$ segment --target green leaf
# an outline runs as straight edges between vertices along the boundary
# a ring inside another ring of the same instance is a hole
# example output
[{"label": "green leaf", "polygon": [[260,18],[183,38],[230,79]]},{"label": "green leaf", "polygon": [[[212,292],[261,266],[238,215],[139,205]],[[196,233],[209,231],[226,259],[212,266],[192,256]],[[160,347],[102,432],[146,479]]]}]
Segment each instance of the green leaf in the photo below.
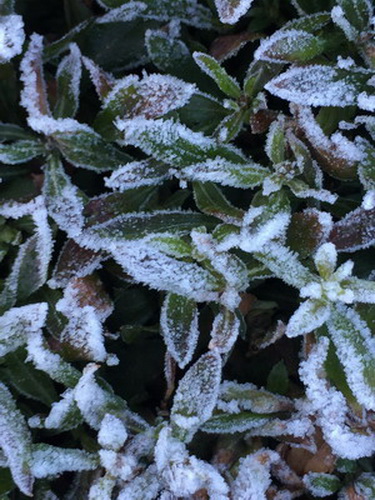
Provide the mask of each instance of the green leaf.
[{"label": "green leaf", "polygon": [[242,412],[235,414],[222,414],[216,415],[209,419],[200,429],[208,433],[229,434],[246,431],[260,426],[274,418],[275,418],[275,415],[262,414],[258,414],[250,412]]},{"label": "green leaf", "polygon": [[289,382],[289,378],[287,369],[283,360],[274,365],[269,374],[267,380],[267,389],[271,392],[284,395],[288,392]]},{"label": "green leaf", "polygon": [[33,134],[19,126],[11,123],[4,123],[0,122],[0,142],[6,141],[19,140],[29,140],[33,138]]},{"label": "green leaf", "polygon": [[270,160],[276,165],[285,161],[285,157],[286,141],[284,128],[285,126],[285,121],[283,116],[280,116],[280,118],[272,123],[269,132],[267,136],[267,140],[265,150]]},{"label": "green leaf", "polygon": [[368,472],[364,472],[356,479],[354,483],[355,491],[364,498],[372,498],[375,494],[375,480],[374,473]]},{"label": "green leaf", "polygon": [[302,30],[309,33],[315,33],[321,30],[325,26],[331,22],[331,18],[330,13],[326,12],[319,12],[319,13],[308,15],[293,19],[285,24],[281,29],[284,30]]},{"label": "green leaf", "polygon": [[10,15],[14,13],[14,0],[2,0],[0,7],[0,15],[3,16]]},{"label": "green leaf", "polygon": [[114,170],[120,166],[132,160],[130,156],[114,147],[110,144],[105,142],[99,135],[92,131],[78,129],[71,132],[54,132],[53,137],[59,149],[66,160],[78,167],[96,171],[103,172],[110,170]]},{"label": "green leaf", "polygon": [[219,188],[213,183],[208,182],[204,183],[198,182],[193,183],[194,193],[194,198],[197,206],[203,213],[217,217],[225,221],[230,222],[234,220],[238,222],[242,220],[244,213],[244,211],[232,205],[227,199]]},{"label": "green leaf", "polygon": [[223,67],[212,57],[207,54],[200,52],[195,52],[193,55],[195,61],[201,69],[203,71],[214,80],[220,89],[228,96],[234,99],[239,99],[241,95],[241,89],[239,85],[233,77],[229,76]]},{"label": "green leaf", "polygon": [[185,297],[173,293],[167,294],[162,308],[160,321],[161,329],[168,351],[177,362],[180,368],[184,368],[192,359],[198,339],[199,334],[198,323],[198,312],[196,304],[194,301]]},{"label": "green leaf", "polygon": [[31,436],[23,416],[16,406],[12,396],[7,387],[0,382],[0,445],[5,455],[14,480],[20,490],[27,496],[32,496],[33,477],[30,470],[31,448]]},{"label": "green leaf", "polygon": [[[327,323],[329,333],[336,348],[336,352],[345,372],[348,384],[350,388],[360,404],[366,408],[371,409],[375,408],[375,344],[370,330],[367,325],[354,310],[348,308],[342,305],[336,304],[332,310],[330,318]],[[357,367],[353,371],[353,363]]]},{"label": "green leaf", "polygon": [[185,73],[186,69],[186,65],[190,65],[190,69],[196,68],[187,46],[183,41],[173,37],[164,31],[162,30],[150,30],[146,31],[145,42],[148,54],[153,64],[161,71],[179,76],[184,76],[178,73]]},{"label": "green leaf", "polygon": [[55,221],[59,228],[67,232],[72,237],[78,235],[81,231],[84,224],[83,211],[86,198],[84,194],[75,186],[71,183],[70,178],[65,172],[62,163],[57,155],[51,155],[44,170],[45,176],[44,178],[43,191],[48,213]]},{"label": "green leaf", "polygon": [[146,153],[158,160],[162,161],[175,167],[182,167],[211,159],[223,158],[232,162],[242,164],[246,162],[239,151],[232,147],[221,145],[212,139],[200,133],[191,131],[183,125],[172,120],[149,120],[138,118],[136,120],[118,121],[118,126],[124,133],[126,143],[140,148]]},{"label": "green leaf", "polygon": [[245,110],[241,109],[233,113],[224,118],[224,119],[220,124],[215,132],[215,136],[216,135],[220,141],[226,143],[231,141],[236,138],[241,131],[244,124]]},{"label": "green leaf", "polygon": [[372,15],[373,15],[373,6],[370,0],[338,0],[338,5],[343,9],[345,16],[348,20],[352,26],[354,26],[359,33],[365,30],[369,27]]},{"label": "green leaf", "polygon": [[140,239],[146,236],[150,236],[154,233],[167,233],[186,234],[196,227],[203,226],[211,227],[216,224],[216,220],[198,212],[176,211],[166,211],[143,212],[124,214],[113,218],[104,223],[93,226],[86,233],[88,237],[98,237],[103,239],[107,238],[111,241],[119,241]]},{"label": "green leaf", "polygon": [[74,117],[77,112],[79,105],[79,93],[82,68],[81,59],[81,54],[77,45],[72,43],[70,46],[70,54],[63,59],[59,65],[56,73],[57,87],[57,99],[53,113],[55,118],[59,118]]},{"label": "green leaf", "polygon": [[281,68],[280,64],[267,62],[258,60],[254,60],[250,65],[245,76],[243,88],[245,93],[249,98],[254,99],[256,95],[264,89],[265,84],[279,73]]},{"label": "green leaf", "polygon": [[114,171],[110,177],[105,180],[106,186],[123,192],[129,189],[132,189],[140,187],[160,184],[171,175],[169,167],[159,162],[152,159],[130,162]]},{"label": "green leaf", "polygon": [[8,385],[12,386],[21,394],[27,397],[41,402],[47,406],[50,406],[57,398],[57,394],[52,382],[46,374],[37,370],[29,363],[25,363],[25,357],[19,352],[8,354],[6,358],[6,366],[4,370]]},{"label": "green leaf", "polygon": [[22,139],[10,144],[0,144],[0,162],[5,164],[12,165],[28,162],[36,157],[45,155],[47,151],[45,147],[41,141],[37,140],[26,139],[22,140]]},{"label": "green leaf", "polygon": [[305,31],[296,29],[288,30],[284,29],[276,32],[270,37],[263,41],[257,50],[254,55],[256,59],[279,63],[292,62],[305,62],[310,60],[322,53],[325,47],[325,42],[324,40]]},{"label": "green leaf", "polygon": [[341,488],[341,483],[340,479],[336,476],[332,474],[328,474],[319,472],[310,472],[305,474],[303,478],[304,483],[309,492],[315,496],[319,497],[323,497],[330,496]]},{"label": "green leaf", "polygon": [[209,419],[211,415],[217,400],[221,375],[221,358],[217,351],[213,350],[200,357],[190,369],[186,373],[179,383],[173,402],[171,413],[171,419],[174,424],[185,431],[191,432],[195,430],[207,420]]}]

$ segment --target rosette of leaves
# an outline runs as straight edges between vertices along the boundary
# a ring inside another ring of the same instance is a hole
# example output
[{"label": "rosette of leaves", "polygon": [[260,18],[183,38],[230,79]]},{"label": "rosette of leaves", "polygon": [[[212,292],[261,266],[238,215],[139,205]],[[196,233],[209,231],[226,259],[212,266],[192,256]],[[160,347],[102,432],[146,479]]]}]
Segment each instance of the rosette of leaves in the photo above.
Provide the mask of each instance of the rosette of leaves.
[{"label": "rosette of leaves", "polygon": [[116,0],[41,2],[32,9],[29,2],[0,0],[0,259],[2,267],[0,286],[0,496],[7,498],[87,498],[91,500],[201,498],[218,500],[314,497],[373,498],[375,487],[372,457],[374,449],[375,374],[373,245],[375,240],[374,67],[374,7],[369,0],[295,0],[139,1]]}]

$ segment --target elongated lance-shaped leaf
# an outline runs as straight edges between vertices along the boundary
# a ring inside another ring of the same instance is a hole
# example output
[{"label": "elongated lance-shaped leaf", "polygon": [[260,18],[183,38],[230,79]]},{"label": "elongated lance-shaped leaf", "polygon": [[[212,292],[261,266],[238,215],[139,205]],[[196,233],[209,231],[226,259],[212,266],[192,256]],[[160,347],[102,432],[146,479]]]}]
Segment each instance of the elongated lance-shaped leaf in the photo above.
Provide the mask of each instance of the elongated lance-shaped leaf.
[{"label": "elongated lance-shaped leaf", "polygon": [[245,94],[249,97],[253,99],[260,92],[264,89],[264,85],[270,80],[274,77],[280,72],[281,68],[280,64],[257,60],[253,60],[248,69],[245,77],[243,86]]},{"label": "elongated lance-shaped leaf", "polygon": [[271,414],[261,414],[250,412],[241,412],[236,414],[228,413],[224,413],[212,416],[211,418],[204,423],[201,429],[205,432],[210,433],[218,433],[231,434],[239,432],[244,432],[259,427],[276,417]]},{"label": "elongated lance-shaped leaf", "polygon": [[365,30],[369,26],[373,12],[373,6],[370,0],[338,0],[338,4],[341,8],[345,16],[350,23],[359,33]]},{"label": "elongated lance-shaped leaf", "polygon": [[195,430],[207,420],[210,418],[216,403],[218,395],[221,376],[221,357],[216,349],[200,357],[196,363],[189,369],[179,383],[173,402],[171,417],[172,422],[182,429],[190,432]]},{"label": "elongated lance-shaped leaf", "polygon": [[212,215],[230,223],[234,221],[240,222],[244,215],[244,211],[232,205],[227,199],[222,192],[214,183],[208,182],[203,183],[199,182],[195,182],[193,185],[194,191],[194,197],[197,207],[203,212],[209,215]]},{"label": "elongated lance-shaped leaf", "polygon": [[240,151],[232,147],[217,144],[213,139],[209,138],[198,132],[194,132],[182,124],[176,122],[171,119],[167,120],[148,120],[144,118],[137,118],[130,120],[117,120],[117,127],[124,132],[124,142],[138,147],[151,156],[175,167],[182,167],[210,159],[222,158],[231,161],[235,163],[244,164],[245,160]]},{"label": "elongated lance-shaped leaf", "polygon": [[313,65],[308,67],[298,67],[292,68],[283,73],[266,84],[265,88],[272,94],[297,104],[316,106],[334,106],[343,107],[357,104],[358,97],[370,76],[367,72],[362,72],[342,69],[338,69],[332,66],[317,65]]},{"label": "elongated lance-shaped leaf", "polygon": [[323,301],[315,300],[308,300],[303,302],[297,310],[292,316],[289,321],[285,333],[289,338],[309,333],[323,325],[329,317],[331,312],[331,306]]},{"label": "elongated lance-shaped leaf", "polygon": [[354,310],[337,304],[333,307],[330,318],[327,324],[330,335],[335,345],[337,354],[343,366],[349,386],[360,404],[372,411],[375,407],[375,341],[368,326]]},{"label": "elongated lance-shaped leaf", "polygon": [[106,142],[95,132],[87,126],[81,127],[76,121],[76,127],[64,127],[60,130],[52,131],[53,138],[56,142],[59,149],[66,160],[76,166],[100,172],[104,171],[115,170],[120,166],[132,160],[130,156]]},{"label": "elongated lance-shaped leaf", "polygon": [[[125,500],[129,499],[138,500],[154,500],[162,488],[162,484],[158,476],[155,464],[151,464],[145,471],[138,475],[124,486],[120,491],[118,496],[118,500]],[[109,496],[107,500],[111,500]]]},{"label": "elongated lance-shaped leaf", "polygon": [[105,179],[105,183],[107,187],[123,192],[127,190],[144,186],[149,186],[161,184],[166,179],[171,176],[170,169],[167,165],[157,162],[152,159],[130,162],[114,171],[110,177]]},{"label": "elongated lance-shaped leaf", "polygon": [[207,160],[203,162],[197,162],[182,169],[182,176],[188,180],[206,182],[215,182],[222,185],[245,189],[253,188],[259,185],[270,175],[270,171],[249,159],[245,164],[238,162],[233,162],[224,158],[216,157],[217,158]]},{"label": "elongated lance-shaped leaf", "polygon": [[271,124],[267,137],[265,151],[270,160],[275,164],[282,163],[285,159],[286,142],[285,133],[285,117],[281,115],[280,117]]},{"label": "elongated lance-shaped leaf", "polygon": [[115,83],[115,79],[112,75],[105,71],[97,65],[92,60],[87,57],[83,56],[82,58],[82,62],[84,66],[88,71],[90,75],[92,82],[99,97],[102,101],[106,97],[113,87]]},{"label": "elongated lance-shaped leaf", "polygon": [[57,429],[60,431],[65,431],[73,429],[77,427],[83,423],[83,418],[74,399],[74,394],[73,389],[67,389],[63,394],[61,399],[58,401],[53,403],[49,414],[43,419],[37,416],[33,417],[29,420],[29,425],[33,427],[51,429]]},{"label": "elongated lance-shaped leaf", "polygon": [[57,83],[57,99],[53,113],[56,118],[74,117],[78,110],[79,102],[79,95],[81,75],[82,71],[81,54],[77,45],[73,43],[70,46],[70,54],[65,57],[58,66],[56,77]]},{"label": "elongated lance-shaped leaf", "polygon": [[241,109],[229,115],[222,120],[215,131],[215,136],[223,143],[227,143],[235,139],[240,132],[244,124],[245,114],[244,110]]},{"label": "elongated lance-shaped leaf", "polygon": [[241,94],[241,89],[239,85],[234,78],[229,75],[226,71],[214,58],[207,54],[200,52],[195,52],[193,55],[195,61],[200,68],[204,72],[213,79],[220,89],[228,96],[234,99],[240,98]]},{"label": "elongated lance-shaped leaf", "polygon": [[256,51],[254,55],[255,59],[258,59],[266,61],[283,63],[288,62],[304,62],[314,58],[324,50],[324,40],[307,32],[302,30],[292,29],[287,30],[283,29],[278,31],[262,42],[260,46]]},{"label": "elongated lance-shaped leaf", "polygon": [[185,234],[196,227],[203,226],[212,227],[216,224],[216,220],[198,212],[192,212],[176,210],[165,211],[143,212],[124,214],[113,218],[106,222],[92,226],[85,232],[84,239],[89,241],[91,239],[100,239],[102,244],[106,241],[110,242],[141,239],[147,236],[164,233],[173,234]]},{"label": "elongated lance-shaped leaf", "polygon": [[199,334],[198,321],[198,310],[194,301],[185,297],[175,294],[167,294],[162,308],[160,321],[161,329],[168,351],[177,362],[180,368],[184,368],[191,360],[193,356],[198,339]]},{"label": "elongated lance-shaped leaf", "polygon": [[24,139],[26,140],[19,140],[10,144],[0,144],[0,162],[6,164],[10,165],[14,165],[27,162],[38,156],[44,155],[46,154],[46,150],[43,144],[38,140]]},{"label": "elongated lance-shaped leaf", "polygon": [[31,215],[36,229],[35,234],[29,238],[20,246],[18,254],[13,264],[12,271],[5,281],[3,289],[0,296],[0,308],[6,309],[13,306],[17,299],[23,299],[27,297],[45,283],[47,276],[49,263],[52,251],[52,242],[51,231],[47,219],[47,212],[42,197],[40,196],[25,204],[11,203],[8,205],[4,204],[0,209],[0,212],[3,216],[17,219],[26,215]]},{"label": "elongated lance-shaped leaf", "polygon": [[21,95],[21,102],[30,117],[50,116],[50,110],[48,102],[45,82],[44,78],[42,61],[43,41],[43,37],[34,33],[30,39],[29,47],[21,63],[21,79],[25,85]]},{"label": "elongated lance-shaped leaf", "polygon": [[67,232],[70,237],[77,236],[81,231],[84,224],[83,212],[85,196],[77,187],[72,184],[69,177],[65,172],[60,158],[56,154],[50,156],[44,170],[45,175],[44,177],[43,192],[45,199],[48,213],[55,221],[61,229]]},{"label": "elongated lance-shaped leaf", "polygon": [[55,381],[69,387],[74,387],[78,381],[80,376],[80,372],[65,361],[63,359],[60,355],[51,351],[48,346],[43,336],[41,331],[37,331],[28,336],[27,343],[27,348],[28,356],[27,360],[33,362],[36,368],[46,373]]},{"label": "elongated lance-shaped leaf", "polygon": [[94,470],[99,464],[98,455],[77,449],[66,448],[62,448],[45,444],[33,445],[31,461],[31,470],[35,478],[44,478],[53,475],[57,475],[67,471],[71,471]]},{"label": "elongated lance-shaped leaf", "polygon": [[223,310],[215,317],[211,332],[211,339],[209,345],[209,349],[217,349],[222,354],[227,354],[233,346],[238,336],[240,328],[240,319],[235,313],[227,309]]},{"label": "elongated lance-shaped leaf", "polygon": [[257,252],[253,255],[263,263],[278,277],[282,279],[287,283],[297,288],[301,288],[308,283],[313,281],[317,281],[317,278],[304,266],[300,262],[296,254],[278,243],[269,243],[263,252]]},{"label": "elongated lance-shaped leaf", "polygon": [[28,140],[36,139],[33,133],[19,126],[12,123],[6,123],[0,122],[0,142],[7,141]]},{"label": "elongated lance-shaped leaf", "polygon": [[15,350],[22,345],[26,343],[27,335],[32,332],[41,330],[40,329],[44,326],[47,314],[47,303],[37,303],[11,309],[6,312],[0,318],[0,355],[1,357]]},{"label": "elongated lance-shaped leaf", "polygon": [[361,207],[360,207],[348,213],[344,218],[334,224],[328,240],[334,243],[338,251],[352,252],[362,249],[369,248],[375,244],[375,208],[367,210]]},{"label": "elongated lance-shaped leaf", "polygon": [[30,468],[31,450],[31,436],[23,416],[16,406],[11,393],[4,384],[0,383],[0,445],[6,457],[14,481],[22,492],[28,496],[32,496],[33,478]]},{"label": "elongated lance-shaped leaf", "polygon": [[219,17],[222,23],[230,24],[234,24],[248,11],[252,4],[253,0],[215,0],[215,4],[219,15]]},{"label": "elongated lance-shaped leaf", "polygon": [[188,48],[184,42],[167,33],[163,30],[150,29],[145,32],[145,43],[148,54],[153,64],[160,70],[164,72],[170,72],[177,74],[180,64],[183,69],[187,65],[193,66],[193,61]]},{"label": "elongated lance-shaped leaf", "polygon": [[149,0],[146,2],[134,2],[130,3],[117,0],[99,0],[99,3],[106,8],[114,9],[100,18],[100,22],[126,22],[137,18],[150,19],[166,22],[175,19],[185,24],[194,26],[196,28],[208,29],[212,28],[212,13],[208,8],[198,3],[197,0],[181,0],[177,3],[172,4],[167,0]]}]

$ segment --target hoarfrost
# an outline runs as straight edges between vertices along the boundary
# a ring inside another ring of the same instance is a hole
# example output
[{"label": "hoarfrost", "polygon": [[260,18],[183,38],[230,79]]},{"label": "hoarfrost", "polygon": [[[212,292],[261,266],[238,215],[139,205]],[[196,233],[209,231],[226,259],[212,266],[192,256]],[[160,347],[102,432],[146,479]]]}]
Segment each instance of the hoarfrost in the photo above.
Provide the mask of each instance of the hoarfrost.
[{"label": "hoarfrost", "polygon": [[331,447],[334,453],[340,457],[355,460],[362,457],[371,456],[375,451],[375,436],[368,430],[368,434],[355,432],[351,430],[346,421],[346,415],[349,410],[344,397],[342,393],[329,386],[324,377],[324,364],[327,356],[329,344],[329,339],[325,337],[321,337],[310,353],[308,359],[301,363],[299,371],[300,377],[306,387],[306,394],[309,402],[317,417],[317,423],[322,429],[324,438]]},{"label": "hoarfrost", "polygon": [[375,361],[375,341],[368,326],[353,309],[350,309],[337,303],[327,324],[330,335],[335,346],[337,354],[343,366],[348,383],[356,398],[363,407],[369,410],[375,410],[375,389],[372,379]]},{"label": "hoarfrost", "polygon": [[240,319],[233,312],[226,310],[224,312],[220,312],[215,318],[212,327],[211,334],[211,339],[209,345],[209,349],[217,349],[221,354],[225,354],[229,352],[233,346],[238,336],[240,328]]},{"label": "hoarfrost", "polygon": [[160,324],[162,332],[168,351],[182,369],[191,361],[197,344],[199,335],[198,320],[198,311],[195,302],[178,295],[172,294],[168,294],[161,309]]},{"label": "hoarfrost", "polygon": [[272,464],[278,462],[280,459],[278,453],[263,448],[252,454],[251,454],[244,458],[240,459],[240,464],[237,476],[233,483],[231,492],[233,497],[237,500],[267,500],[266,492],[271,484],[271,477],[270,470]]},{"label": "hoarfrost", "polygon": [[102,447],[110,449],[116,451],[121,448],[127,439],[128,435],[124,425],[122,421],[116,417],[110,414],[106,414],[102,420],[98,435],[98,442]]},{"label": "hoarfrost", "polygon": [[66,471],[72,471],[93,470],[98,466],[96,456],[85,451],[76,449],[61,448],[49,445],[41,444],[43,445],[35,445],[32,452],[31,465],[31,471],[36,478],[44,478],[60,474]]},{"label": "hoarfrost", "polygon": [[11,60],[15,56],[21,53],[23,44],[25,40],[24,24],[21,16],[14,14],[4,16],[0,16],[0,63],[5,63]]},{"label": "hoarfrost", "polygon": [[180,427],[189,431],[197,429],[200,425],[210,418],[216,403],[219,391],[219,387],[221,376],[221,359],[219,354],[216,350],[212,350],[199,358],[197,362],[189,369],[179,383],[177,391],[174,397],[170,420]]},{"label": "hoarfrost", "polygon": [[333,6],[331,13],[332,21],[338,26],[342,29],[345,35],[349,41],[355,41],[358,35],[357,31],[347,19],[343,10],[341,6]]},{"label": "hoarfrost", "polygon": [[270,93],[297,104],[315,106],[332,106],[343,107],[357,104],[357,98],[360,91],[361,85],[352,78],[350,78],[350,71],[342,70],[331,66],[317,65],[312,65],[308,67],[294,67],[290,69],[268,82],[265,87]]},{"label": "hoarfrost", "polygon": [[156,465],[152,464],[143,472],[134,478],[120,490],[117,500],[154,500],[157,496],[162,487],[159,480]]},{"label": "hoarfrost", "polygon": [[313,35],[306,31],[295,29],[286,29],[278,31],[266,39],[261,41],[259,48],[255,52],[253,57],[257,60],[261,60],[271,62],[283,63],[292,61],[295,59],[304,61],[312,58],[320,52],[320,44],[318,39]]},{"label": "hoarfrost", "polygon": [[123,481],[127,481],[130,480],[136,471],[138,466],[139,466],[136,457],[128,454],[118,453],[114,451],[101,449],[99,453],[101,464],[108,472]]},{"label": "hoarfrost", "polygon": [[155,447],[155,460],[157,469],[166,488],[171,491],[174,495],[183,496],[193,495],[198,489],[206,488],[210,498],[215,498],[215,500],[228,500],[229,488],[221,476],[212,465],[198,459],[194,456],[189,456],[185,446],[182,442],[172,437],[171,429],[165,426],[159,434],[159,438]]},{"label": "hoarfrost", "polygon": [[228,24],[234,24],[244,15],[245,15],[250,8],[252,4],[253,0],[215,0],[215,3],[221,22]]},{"label": "hoarfrost", "polygon": [[[81,53],[76,43],[69,44],[70,54],[64,57],[58,67],[56,75],[56,78],[58,82],[58,92],[63,90],[67,94],[64,96],[58,96],[61,97],[68,98],[71,104],[70,115],[74,116],[78,109],[79,103],[79,98],[80,84],[82,72]],[[60,80],[64,86],[66,78],[68,81],[68,85],[66,89],[60,89]]]},{"label": "hoarfrost", "polygon": [[328,319],[331,313],[331,309],[329,305],[312,300],[308,300],[301,304],[297,311],[292,316],[289,321],[285,332],[287,336],[291,338],[300,335],[306,334],[322,326]]}]

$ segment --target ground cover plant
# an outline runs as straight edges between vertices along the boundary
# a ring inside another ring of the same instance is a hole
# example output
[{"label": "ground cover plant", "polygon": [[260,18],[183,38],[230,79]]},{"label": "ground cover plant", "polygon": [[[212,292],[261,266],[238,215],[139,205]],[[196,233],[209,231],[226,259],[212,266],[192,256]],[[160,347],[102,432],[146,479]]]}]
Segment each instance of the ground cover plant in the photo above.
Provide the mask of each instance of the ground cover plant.
[{"label": "ground cover plant", "polygon": [[362,500],[375,498],[374,454],[375,450],[375,292],[374,253],[375,231],[375,79],[374,4],[369,0],[0,0],[0,499],[185,500],[277,500],[327,498]]}]

